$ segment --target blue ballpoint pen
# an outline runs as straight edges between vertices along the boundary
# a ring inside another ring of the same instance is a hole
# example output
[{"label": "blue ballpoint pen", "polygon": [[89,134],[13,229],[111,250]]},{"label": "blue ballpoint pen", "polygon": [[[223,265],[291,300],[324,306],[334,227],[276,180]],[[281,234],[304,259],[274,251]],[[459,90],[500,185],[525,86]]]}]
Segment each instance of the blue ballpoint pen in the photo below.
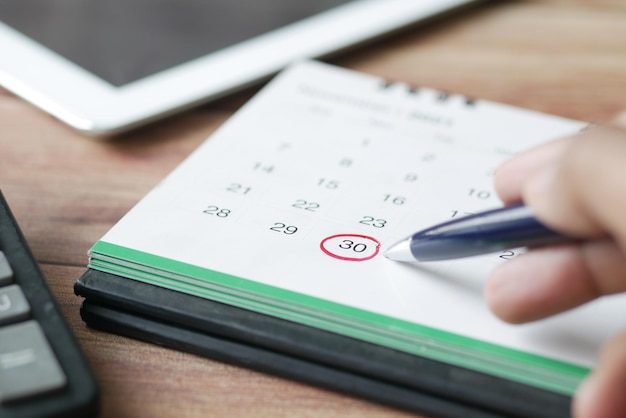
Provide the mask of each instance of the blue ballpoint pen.
[{"label": "blue ballpoint pen", "polygon": [[474,214],[440,224],[418,232],[391,246],[385,253],[386,257],[394,261],[414,262],[433,261],[459,258],[484,254],[515,248],[545,245],[568,241],[573,241],[573,238],[565,236],[547,227],[537,220],[530,209],[522,204],[518,204]]}]

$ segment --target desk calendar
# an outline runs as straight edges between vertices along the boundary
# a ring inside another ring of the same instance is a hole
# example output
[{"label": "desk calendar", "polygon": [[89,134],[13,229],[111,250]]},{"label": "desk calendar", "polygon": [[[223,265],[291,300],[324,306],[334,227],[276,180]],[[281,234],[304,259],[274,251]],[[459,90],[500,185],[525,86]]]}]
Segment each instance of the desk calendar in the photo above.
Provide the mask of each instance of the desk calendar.
[{"label": "desk calendar", "polygon": [[520,252],[509,251],[468,259],[417,265],[399,264],[383,257],[384,248],[416,231],[437,222],[501,205],[492,188],[492,175],[499,164],[514,153],[536,144],[581,130],[583,123],[502,105],[400,84],[316,62],[301,62],[279,75],[140,202],[90,250],[89,268],[231,305],[564,394],[571,394],[592,366],[600,344],[624,324],[624,299],[616,295],[549,319],[521,326],[504,324],[490,313],[482,301],[482,286],[490,270]]}]

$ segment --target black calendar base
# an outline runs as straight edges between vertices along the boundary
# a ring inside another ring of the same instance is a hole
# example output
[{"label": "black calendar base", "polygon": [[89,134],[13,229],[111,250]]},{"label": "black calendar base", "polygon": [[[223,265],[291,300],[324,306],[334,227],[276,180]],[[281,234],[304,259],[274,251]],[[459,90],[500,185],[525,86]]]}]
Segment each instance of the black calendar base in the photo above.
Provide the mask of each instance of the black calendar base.
[{"label": "black calendar base", "polygon": [[280,319],[101,272],[89,270],[76,282],[75,293],[86,298],[81,309],[82,319],[92,327],[226,362],[356,396],[405,410],[436,417],[457,418],[495,418],[499,417],[542,418],[569,417],[570,398],[540,389],[450,365]]}]

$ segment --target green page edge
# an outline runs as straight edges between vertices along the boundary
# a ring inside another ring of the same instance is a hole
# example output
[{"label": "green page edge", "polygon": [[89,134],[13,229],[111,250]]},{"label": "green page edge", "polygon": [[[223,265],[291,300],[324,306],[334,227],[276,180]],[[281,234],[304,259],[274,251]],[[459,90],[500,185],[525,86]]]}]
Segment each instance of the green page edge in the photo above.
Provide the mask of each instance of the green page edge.
[{"label": "green page edge", "polygon": [[91,257],[88,267],[113,274],[274,316],[440,361],[567,395],[573,394],[581,380],[589,373],[589,369],[564,362],[497,345],[359,309],[218,272],[102,241],[98,241],[89,252]]}]

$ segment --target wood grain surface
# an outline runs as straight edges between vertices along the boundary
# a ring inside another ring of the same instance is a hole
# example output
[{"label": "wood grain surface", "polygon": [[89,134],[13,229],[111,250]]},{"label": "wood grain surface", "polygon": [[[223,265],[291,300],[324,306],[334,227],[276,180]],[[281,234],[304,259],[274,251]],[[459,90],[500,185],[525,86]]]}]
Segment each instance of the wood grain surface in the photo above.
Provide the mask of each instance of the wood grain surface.
[{"label": "wood grain surface", "polygon": [[[209,417],[213,416],[332,417],[399,417],[403,412],[358,399],[187,354],[86,328],[77,315],[81,300],[73,295],[72,284],[85,269],[88,248],[255,92],[252,89],[103,142],[85,137],[6,91],[0,91],[0,185],[48,281],[92,365],[102,388],[102,417]],[[473,97],[493,100],[568,117],[597,122],[605,121],[626,106],[626,1],[620,0],[536,1],[496,1],[461,15],[403,33],[333,58],[332,63],[416,86],[428,86]]]}]

